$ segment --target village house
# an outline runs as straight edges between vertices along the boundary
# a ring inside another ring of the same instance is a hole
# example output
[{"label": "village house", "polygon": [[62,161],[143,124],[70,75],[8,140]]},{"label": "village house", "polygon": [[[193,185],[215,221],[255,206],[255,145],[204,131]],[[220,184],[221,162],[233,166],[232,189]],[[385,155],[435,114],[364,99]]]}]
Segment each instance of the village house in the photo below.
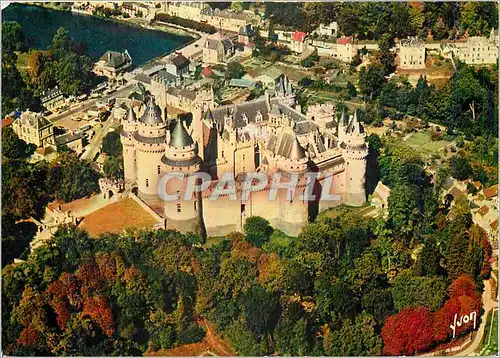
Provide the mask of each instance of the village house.
[{"label": "village house", "polygon": [[39,147],[45,147],[51,145],[55,145],[54,125],[42,115],[34,112],[26,111],[21,116],[21,117],[15,120],[12,125],[14,131],[20,139],[24,140],[27,143],[31,143]]},{"label": "village house", "polygon": [[226,37],[222,37],[220,33],[216,33],[206,39],[203,49],[203,65],[218,64],[223,64],[227,63],[229,58],[230,58],[234,55],[235,51],[234,43],[230,39]]},{"label": "village house", "polygon": [[166,71],[176,77],[181,77],[189,74],[190,60],[184,56],[180,54],[175,54],[169,58],[165,66]]},{"label": "village house", "polygon": [[94,67],[93,72],[100,76],[105,76],[111,79],[117,79],[117,74],[129,68],[132,64],[132,59],[128,51],[126,50],[122,53],[112,51],[108,51],[95,63]]},{"label": "village house", "polygon": [[300,54],[306,51],[307,49],[307,43],[306,41],[307,37],[307,33],[299,31],[295,31],[292,36],[291,42],[290,45],[291,50],[295,52]]},{"label": "village house", "polygon": [[238,42],[243,44],[246,45],[250,44],[251,40],[251,37],[255,36],[254,35],[254,31],[251,26],[252,25],[248,24],[245,26],[240,27],[238,34]]},{"label": "village house", "polygon": [[173,16],[199,22],[201,19],[201,11],[205,9],[209,9],[210,7],[207,3],[190,1],[178,1],[173,2],[164,2],[162,12],[163,12],[171,16]]},{"label": "village house", "polygon": [[320,24],[320,26],[313,32],[316,34],[322,36],[337,36],[339,32],[339,26],[337,22],[330,22],[332,23],[326,25],[324,24]]},{"label": "village house", "polygon": [[83,151],[84,147],[83,139],[83,135],[79,133],[72,132],[68,132],[55,138],[56,144],[58,148],[65,146],[72,150],[78,155],[79,155],[84,152]]},{"label": "village house", "polygon": [[448,44],[444,46],[443,52],[450,53],[461,61],[471,65],[493,64],[497,63],[498,55],[498,45],[499,41],[498,36],[498,30],[492,30],[489,37],[475,36],[468,37],[465,41],[459,41]]},{"label": "village house", "polygon": [[426,49],[423,41],[416,37],[409,37],[406,39],[401,39],[399,46],[399,69],[425,69],[425,61]]},{"label": "village house", "polygon": [[357,48],[353,43],[353,38],[351,37],[342,37],[337,40],[337,45],[336,52],[334,56],[335,57],[344,62],[350,63],[357,52]]},{"label": "village house", "polygon": [[43,92],[40,98],[40,100],[42,104],[46,109],[51,110],[55,109],[64,104],[64,99],[63,92],[57,87],[59,86],[55,86],[55,87]]}]

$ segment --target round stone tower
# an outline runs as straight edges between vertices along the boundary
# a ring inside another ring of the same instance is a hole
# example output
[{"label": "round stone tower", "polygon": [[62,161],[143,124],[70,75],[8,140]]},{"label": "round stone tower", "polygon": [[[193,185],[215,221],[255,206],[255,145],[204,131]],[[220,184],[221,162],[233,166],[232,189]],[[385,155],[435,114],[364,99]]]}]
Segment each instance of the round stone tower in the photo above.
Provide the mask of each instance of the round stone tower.
[{"label": "round stone tower", "polygon": [[357,118],[357,114],[355,111],[354,115],[345,130],[345,135],[344,139],[345,151],[344,156],[346,164],[346,182],[347,191],[346,204],[353,206],[362,206],[366,201],[365,181],[366,169],[366,160],[368,153],[368,147],[365,140],[366,134],[362,125]]},{"label": "round stone tower", "polygon": [[170,195],[178,195],[177,200],[165,201],[165,214],[167,218],[167,227],[183,231],[197,231],[197,225],[199,221],[199,212],[201,209],[201,197],[195,194],[189,199],[185,200],[184,196],[187,182],[187,175],[200,171],[201,159],[198,154],[198,145],[188,133],[181,119],[178,119],[176,124],[170,135],[170,139],[165,148],[164,154],[161,160],[166,172],[177,172],[187,174],[183,180],[175,179],[170,179],[166,184],[166,193]]},{"label": "round stone tower", "polygon": [[137,173],[137,182],[139,193],[145,196],[157,196],[158,192],[157,188],[159,180],[163,172],[161,161],[164,151],[164,146],[166,134],[166,123],[161,116],[161,110],[154,102],[151,97],[148,101],[145,111],[138,124],[138,128],[134,135],[136,153]]},{"label": "round stone tower", "polygon": [[304,175],[308,170],[309,166],[309,160],[304,149],[300,144],[295,134],[292,138],[291,148],[287,156],[278,160],[278,168],[281,173],[281,182],[292,181],[292,176],[297,175],[298,179],[293,198],[289,198],[288,191],[284,189],[280,189],[277,202],[278,210],[279,226],[283,228],[288,232],[297,235],[300,233],[301,229],[308,221],[308,203],[303,196],[307,179]]},{"label": "round stone tower", "polygon": [[134,135],[137,131],[138,123],[135,112],[132,107],[130,107],[126,116],[122,121],[121,141],[123,149],[124,177],[126,185],[132,186],[136,184],[137,178],[136,155],[135,145],[134,140]]}]

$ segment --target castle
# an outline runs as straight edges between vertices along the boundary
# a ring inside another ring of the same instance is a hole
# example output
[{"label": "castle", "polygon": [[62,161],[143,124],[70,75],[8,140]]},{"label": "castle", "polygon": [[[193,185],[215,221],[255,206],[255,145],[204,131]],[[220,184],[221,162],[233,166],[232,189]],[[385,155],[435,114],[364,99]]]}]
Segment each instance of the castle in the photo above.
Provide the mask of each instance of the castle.
[{"label": "castle", "polygon": [[[125,185],[151,208],[164,217],[166,227],[183,231],[203,232],[209,235],[223,235],[233,231],[241,231],[246,219],[251,216],[261,216],[267,219],[272,226],[292,235],[297,235],[301,230],[319,211],[343,203],[354,206],[361,206],[366,202],[365,185],[366,159],[368,152],[363,125],[358,121],[356,113],[348,117],[344,112],[337,122],[334,106],[326,104],[310,106],[304,116],[296,104],[294,90],[285,76],[279,82],[273,95],[267,93],[259,98],[242,103],[215,107],[212,91],[199,91],[192,107],[188,109],[192,114],[192,120],[188,125],[179,119],[169,119],[168,114],[157,105],[152,97],[136,114],[131,107],[122,121],[121,141],[123,146]],[[158,194],[158,185],[165,173],[178,172],[189,174],[202,171],[209,174],[215,185],[224,173],[231,173],[238,180],[243,180],[248,173],[258,172],[269,175],[279,172],[284,183],[294,175],[298,175],[302,184],[307,171],[319,174],[315,186],[319,191],[327,180],[331,181],[330,194],[339,196],[340,200],[332,201],[307,201],[299,199],[304,186],[299,185],[294,196],[290,198],[286,190],[280,190],[276,200],[268,200],[268,188],[250,193],[249,197],[244,197],[238,188],[237,200],[230,200],[229,196],[222,196],[215,200],[208,199],[213,187],[186,200],[183,195],[187,179],[167,181],[166,190],[168,194],[179,194],[180,198],[175,201],[162,201]]]}]

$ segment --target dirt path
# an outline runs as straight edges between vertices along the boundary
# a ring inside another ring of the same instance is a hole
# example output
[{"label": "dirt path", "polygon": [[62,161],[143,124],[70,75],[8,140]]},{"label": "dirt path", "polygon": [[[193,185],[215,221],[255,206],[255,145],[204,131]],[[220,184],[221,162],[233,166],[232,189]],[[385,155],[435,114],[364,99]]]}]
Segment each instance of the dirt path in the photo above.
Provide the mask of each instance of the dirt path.
[{"label": "dirt path", "polygon": [[210,345],[213,352],[221,356],[235,356],[238,354],[229,346],[230,345],[226,342],[215,333],[215,329],[213,327],[206,319],[202,319],[201,323],[202,323],[206,330],[206,336],[205,338]]}]

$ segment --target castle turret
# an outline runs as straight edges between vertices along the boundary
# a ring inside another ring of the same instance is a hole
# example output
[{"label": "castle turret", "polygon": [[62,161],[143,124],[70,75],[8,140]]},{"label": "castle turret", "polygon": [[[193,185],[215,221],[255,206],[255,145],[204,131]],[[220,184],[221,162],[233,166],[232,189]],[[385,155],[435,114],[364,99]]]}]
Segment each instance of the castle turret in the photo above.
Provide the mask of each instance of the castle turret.
[{"label": "castle turret", "polygon": [[135,112],[131,106],[122,122],[121,141],[123,149],[124,177],[126,184],[131,186],[135,185],[137,178],[136,157],[136,153],[134,141],[134,135],[137,130],[138,123]]},{"label": "castle turret", "polygon": [[178,119],[176,124],[171,133],[170,140],[166,146],[164,155],[161,160],[165,168],[166,172],[178,172],[187,174],[184,179],[170,179],[166,184],[166,193],[169,195],[178,195],[177,200],[169,200],[165,201],[165,214],[167,218],[167,227],[185,231],[196,231],[196,227],[199,221],[199,210],[201,210],[201,199],[196,194],[187,200],[184,196],[187,183],[187,175],[200,171],[201,159],[198,155],[198,145],[189,134],[184,126],[181,119]]},{"label": "castle turret", "polygon": [[338,123],[338,131],[337,135],[339,144],[341,144],[345,139],[345,132],[348,125],[349,120],[347,115],[345,111],[345,109],[343,109],[342,112],[340,119]]},{"label": "castle turret", "polygon": [[[281,174],[281,182],[289,182],[294,188],[292,198],[288,190],[280,189],[277,203],[278,207],[277,212],[282,227],[287,227],[288,231],[296,235],[300,232],[300,228],[307,224],[308,220],[308,208],[309,204],[303,197],[307,179],[304,174],[308,171],[309,159],[304,148],[300,144],[296,135],[285,135],[280,144],[284,147],[290,148],[288,154],[283,158],[278,161],[278,167]],[[291,141],[291,143],[285,143]]]},{"label": "castle turret", "polygon": [[357,118],[357,113],[355,112],[345,130],[345,137],[342,146],[345,150],[346,171],[347,193],[346,204],[353,206],[362,206],[366,201],[365,180],[366,170],[366,158],[368,154],[368,147],[365,140],[366,138],[366,134],[362,125]]},{"label": "castle turret", "polygon": [[139,193],[147,195],[158,195],[157,187],[160,178],[163,173],[163,169],[161,163],[161,159],[163,155],[166,135],[166,122],[162,119],[161,110],[154,102],[151,97],[148,101],[145,111],[138,124],[138,129],[134,134],[136,154],[136,161],[140,166],[140,170],[137,171],[137,182]]},{"label": "castle turret", "polygon": [[284,76],[285,77],[281,77],[277,85],[276,90],[276,97],[278,98],[279,102],[283,104],[288,106],[293,107],[295,106],[296,100],[295,102],[296,97],[290,82],[289,81],[288,77]]}]

